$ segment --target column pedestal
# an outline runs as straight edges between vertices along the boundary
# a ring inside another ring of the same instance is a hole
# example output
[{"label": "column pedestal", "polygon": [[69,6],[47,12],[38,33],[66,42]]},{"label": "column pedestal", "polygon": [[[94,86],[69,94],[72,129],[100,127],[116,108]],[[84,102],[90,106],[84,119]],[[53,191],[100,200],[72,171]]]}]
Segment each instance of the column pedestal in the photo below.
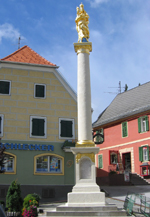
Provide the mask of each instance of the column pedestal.
[{"label": "column pedestal", "polygon": [[76,147],[71,149],[74,155],[75,153],[76,165],[76,184],[73,188],[71,193],[68,193],[68,206],[88,206],[86,207],[105,205],[105,194],[102,192],[100,192],[100,188],[96,183],[96,176],[95,171],[96,173],[95,164],[95,154],[99,152],[99,148],[95,147]]}]

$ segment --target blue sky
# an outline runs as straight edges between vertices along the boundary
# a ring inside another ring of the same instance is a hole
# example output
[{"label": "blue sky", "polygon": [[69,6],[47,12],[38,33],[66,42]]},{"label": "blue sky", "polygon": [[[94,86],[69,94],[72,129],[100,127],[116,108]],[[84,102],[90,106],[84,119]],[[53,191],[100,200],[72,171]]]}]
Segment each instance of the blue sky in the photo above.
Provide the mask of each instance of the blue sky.
[{"label": "blue sky", "polygon": [[[90,40],[93,49],[90,55],[91,89],[92,97],[92,107],[94,110],[91,120],[95,121],[99,115],[112,101],[118,92],[119,81],[121,81],[122,91],[124,91],[123,87],[127,84],[129,89],[136,87],[140,83],[142,84],[150,81],[150,0],[82,0],[84,8],[90,17],[89,20]],[[76,11],[76,7],[80,5],[81,1],[77,0],[9,0],[0,0],[0,58],[7,56],[18,49],[18,39],[21,35],[21,47],[27,45],[46,59],[60,66],[59,70],[64,77],[74,90],[77,91],[77,57],[74,51],[73,43],[77,42],[78,36],[75,25]]]}]

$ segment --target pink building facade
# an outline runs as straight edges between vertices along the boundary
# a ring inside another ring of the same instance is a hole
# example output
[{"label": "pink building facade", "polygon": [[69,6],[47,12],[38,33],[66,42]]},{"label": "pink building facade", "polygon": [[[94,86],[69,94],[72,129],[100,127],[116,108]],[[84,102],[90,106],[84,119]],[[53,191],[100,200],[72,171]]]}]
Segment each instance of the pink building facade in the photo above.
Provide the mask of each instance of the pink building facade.
[{"label": "pink building facade", "polygon": [[[120,94],[118,94],[112,102],[98,118],[96,122],[93,123],[93,130],[94,134],[97,134],[94,139],[100,149],[100,150],[96,157],[97,177],[103,177],[107,176],[111,173],[117,173],[121,174],[127,171],[131,173],[135,173],[140,175],[145,178],[149,178],[150,172],[150,159],[149,155],[150,137],[150,128],[149,124],[150,120],[150,99],[149,95],[150,87],[150,82]],[[104,136],[102,138],[100,134]]]}]

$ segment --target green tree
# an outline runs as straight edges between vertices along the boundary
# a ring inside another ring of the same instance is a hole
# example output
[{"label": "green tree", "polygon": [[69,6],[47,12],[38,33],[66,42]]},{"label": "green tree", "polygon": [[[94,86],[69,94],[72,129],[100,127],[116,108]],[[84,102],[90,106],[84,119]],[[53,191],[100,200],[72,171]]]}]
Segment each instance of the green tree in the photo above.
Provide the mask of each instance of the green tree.
[{"label": "green tree", "polygon": [[10,186],[7,192],[6,199],[6,207],[7,207],[9,211],[16,212],[21,212],[23,203],[23,198],[22,200],[21,193],[20,184],[17,183],[17,181],[13,181]]}]

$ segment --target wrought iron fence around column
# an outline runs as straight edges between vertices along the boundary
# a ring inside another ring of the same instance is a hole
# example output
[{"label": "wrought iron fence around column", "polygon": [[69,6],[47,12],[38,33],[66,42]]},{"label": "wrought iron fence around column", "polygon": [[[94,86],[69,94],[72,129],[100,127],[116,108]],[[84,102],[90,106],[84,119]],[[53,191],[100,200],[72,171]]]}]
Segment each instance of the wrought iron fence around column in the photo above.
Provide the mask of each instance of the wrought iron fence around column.
[{"label": "wrought iron fence around column", "polygon": [[127,193],[124,203],[124,208],[126,211],[128,215],[133,215],[135,214],[136,216],[136,213],[140,213],[147,217],[150,217],[150,198],[147,197],[141,194],[131,193]]}]

